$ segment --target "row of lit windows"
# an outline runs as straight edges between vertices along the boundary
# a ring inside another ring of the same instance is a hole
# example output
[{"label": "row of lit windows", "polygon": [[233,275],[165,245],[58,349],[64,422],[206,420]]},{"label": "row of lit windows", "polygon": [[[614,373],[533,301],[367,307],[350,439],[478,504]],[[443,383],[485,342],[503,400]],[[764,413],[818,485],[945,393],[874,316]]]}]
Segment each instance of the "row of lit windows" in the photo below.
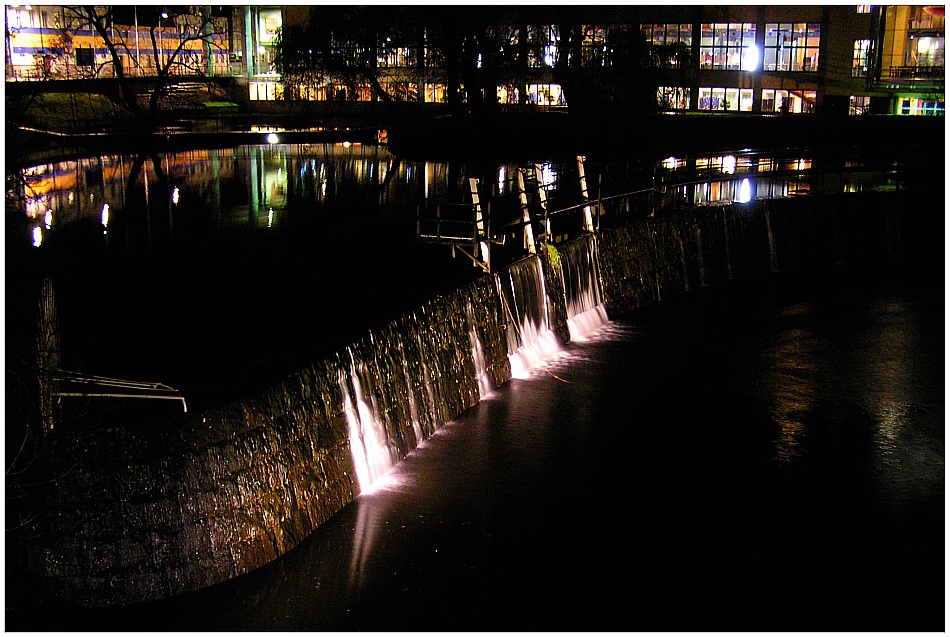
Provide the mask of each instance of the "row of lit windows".
[{"label": "row of lit windows", "polygon": [[[699,87],[697,110],[752,112],[754,105],[754,90],[750,88],[726,87]],[[761,112],[770,113],[788,112],[793,113],[814,113],[817,95],[815,91],[791,91],[780,89],[762,89],[760,107]],[[689,89],[682,87],[660,86],[658,90],[658,99],[663,110],[691,110],[691,103]]]},{"label": "row of lit windows", "polygon": [[[704,23],[700,25],[700,63],[703,68],[718,70],[755,70],[760,67],[767,71],[817,71],[820,43],[820,25],[816,23],[766,23],[762,51],[756,43],[757,24],[749,22],[733,23]],[[543,27],[527,27],[523,32],[528,44],[525,64],[532,68],[553,66],[558,54],[559,36],[557,26]],[[647,43],[655,47],[679,44],[691,48],[693,44],[693,25],[685,23],[641,25],[641,31]],[[581,47],[583,64],[587,66],[600,66],[609,63],[609,28],[599,26],[588,26]],[[414,47],[385,48],[378,56],[378,64],[382,67],[415,67],[419,63]],[[507,51],[517,51],[523,30],[513,27],[504,36],[503,48]],[[677,59],[666,61],[675,65],[680,64]],[[432,61],[427,56],[425,64],[431,65]]]},{"label": "row of lit windows", "polygon": [[[566,102],[560,85],[553,83],[533,83],[522,86],[500,85],[497,89],[497,99],[500,104],[520,104],[523,95],[525,103],[538,106],[565,106]],[[310,87],[299,86],[294,89],[294,99],[317,101],[374,101],[374,95],[370,85],[362,84],[352,87],[337,83],[333,83],[322,86]],[[288,96],[283,85],[277,82],[267,81],[251,81],[249,85],[250,100],[263,101],[281,100]],[[383,82],[382,87],[397,100],[413,102],[418,101],[420,84],[413,82]],[[421,85],[423,92],[423,101],[427,103],[446,103],[448,99],[446,84],[428,82]]]},{"label": "row of lit windows", "polygon": [[[700,31],[700,66],[705,69],[720,70],[740,70],[753,71],[760,67],[767,71],[817,71],[820,45],[820,23],[766,23],[761,52],[756,42],[757,24],[748,22],[731,23],[702,23]],[[648,44],[655,46],[680,44],[691,47],[693,43],[692,24],[652,24],[642,25],[642,31]]]}]

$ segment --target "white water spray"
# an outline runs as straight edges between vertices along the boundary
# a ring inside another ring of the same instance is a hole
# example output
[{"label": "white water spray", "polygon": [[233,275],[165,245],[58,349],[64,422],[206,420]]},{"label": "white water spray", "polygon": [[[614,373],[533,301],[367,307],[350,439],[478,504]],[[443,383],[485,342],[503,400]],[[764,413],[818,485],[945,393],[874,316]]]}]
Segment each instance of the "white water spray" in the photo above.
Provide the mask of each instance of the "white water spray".
[{"label": "white water spray", "polygon": [[339,382],[343,397],[344,413],[348,424],[350,445],[361,493],[369,490],[375,480],[384,474],[395,464],[396,460],[388,444],[385,428],[376,417],[371,407],[364,397],[361,381],[351,352],[351,362],[349,379],[341,372]]}]

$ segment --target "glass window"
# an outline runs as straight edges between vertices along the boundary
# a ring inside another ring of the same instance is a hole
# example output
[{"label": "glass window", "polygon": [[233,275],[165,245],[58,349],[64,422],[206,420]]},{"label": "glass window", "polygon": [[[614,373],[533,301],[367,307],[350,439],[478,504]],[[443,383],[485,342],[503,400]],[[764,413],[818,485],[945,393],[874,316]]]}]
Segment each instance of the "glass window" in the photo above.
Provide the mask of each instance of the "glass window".
[{"label": "glass window", "polygon": [[684,87],[675,87],[659,86],[657,92],[657,97],[661,110],[688,110],[690,107],[690,92],[688,88]]},{"label": "glass window", "polygon": [[850,98],[849,115],[860,115],[864,114],[868,111],[870,104],[870,96],[856,96],[852,95]]},{"label": "glass window", "polygon": [[566,105],[560,85],[556,84],[529,84],[526,88],[529,103],[540,106],[562,106]]},{"label": "glass window", "polygon": [[701,29],[700,52],[700,63],[702,68],[718,70],[753,70],[758,67],[759,53],[755,43],[756,27],[755,23],[703,23]]},{"label": "glass window", "polygon": [[641,31],[649,48],[656,57],[656,61],[660,67],[678,68],[689,63],[688,59],[682,59],[684,53],[688,53],[692,46],[692,25],[685,23],[677,24],[640,24]]},{"label": "glass window", "polygon": [[862,14],[870,13],[871,11],[871,5],[857,5],[857,13]]},{"label": "glass window", "polygon": [[528,66],[534,68],[553,67],[557,56],[557,45],[559,39],[556,26],[536,27],[529,26],[527,31],[528,51]]},{"label": "glass window", "polygon": [[607,35],[607,28],[599,26],[587,26],[584,35],[581,45],[582,65],[590,67],[604,67],[608,58]]},{"label": "glass window", "polygon": [[820,42],[820,23],[767,23],[764,41],[763,69],[767,71],[798,71],[817,72]]},{"label": "glass window", "polygon": [[868,59],[871,43],[870,39],[860,39],[854,41],[852,65],[852,77],[866,77],[868,73],[868,68],[869,64]]},{"label": "glass window", "polygon": [[377,57],[378,67],[414,67],[416,64],[416,58],[415,51],[409,47],[397,46],[393,46],[387,43],[380,50]]},{"label": "glass window", "polygon": [[443,103],[447,101],[446,91],[446,87],[444,84],[436,83],[425,83],[425,101],[432,103]]},{"label": "glass window", "polygon": [[723,87],[699,87],[699,110],[718,110],[751,112],[753,108],[753,89],[749,88]]},{"label": "glass window", "polygon": [[761,98],[762,112],[795,113],[814,113],[817,95],[815,91],[790,91],[778,89],[763,89]]}]

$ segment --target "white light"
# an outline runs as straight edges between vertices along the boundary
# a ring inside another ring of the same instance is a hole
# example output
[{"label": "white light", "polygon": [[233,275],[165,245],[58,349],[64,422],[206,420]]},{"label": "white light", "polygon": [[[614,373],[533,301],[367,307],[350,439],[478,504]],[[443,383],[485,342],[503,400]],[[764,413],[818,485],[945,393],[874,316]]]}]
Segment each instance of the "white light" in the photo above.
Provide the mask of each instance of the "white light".
[{"label": "white light", "polygon": [[344,148],[349,148],[351,145],[352,144],[348,141],[344,141],[342,144]]},{"label": "white light", "polygon": [[177,204],[179,203],[180,193],[179,188],[175,187],[172,192],[172,203]]},{"label": "white light", "polygon": [[745,52],[742,57],[742,70],[750,72],[754,71],[758,68],[760,57],[758,48],[754,43],[747,46]]},{"label": "white light", "polygon": [[50,229],[52,221],[52,210],[48,209],[45,214],[44,219],[44,221],[46,229]]},{"label": "white light", "polygon": [[33,236],[33,246],[38,247],[42,244],[42,229],[38,226],[34,227],[32,232]]},{"label": "white light", "polygon": [[267,135],[267,142],[271,144],[275,144],[278,143],[279,139],[276,133],[272,132]]},{"label": "white light", "polygon": [[748,203],[751,199],[751,185],[749,179],[745,177],[742,181],[740,185],[736,200],[739,203]]},{"label": "white light", "polygon": [[273,226],[273,222],[274,212],[272,208],[269,208],[268,213],[268,219],[267,224],[268,228]]},{"label": "white light", "polygon": [[722,158],[722,169],[723,173],[728,174],[734,174],[736,166],[736,158],[731,155],[727,155]]},{"label": "white light", "polygon": [[671,169],[675,169],[677,164],[677,159],[673,155],[663,160],[662,164],[664,168]]},{"label": "white light", "polygon": [[109,222],[109,203],[104,203],[101,214],[101,224],[105,227],[107,227]]}]

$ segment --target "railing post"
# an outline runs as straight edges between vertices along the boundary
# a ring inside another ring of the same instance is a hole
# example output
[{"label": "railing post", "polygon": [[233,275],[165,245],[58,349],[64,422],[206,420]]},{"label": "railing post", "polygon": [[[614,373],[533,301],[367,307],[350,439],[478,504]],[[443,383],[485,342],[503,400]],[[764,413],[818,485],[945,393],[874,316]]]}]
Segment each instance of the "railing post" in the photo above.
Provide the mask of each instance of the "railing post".
[{"label": "railing post", "polygon": [[528,203],[523,170],[519,168],[517,171],[517,175],[519,194],[523,210],[524,236],[524,246],[527,250],[529,254],[535,254],[537,253]]},{"label": "railing post", "polygon": [[478,191],[478,187],[479,183],[477,178],[469,178],[469,182],[473,205],[475,218],[473,244],[473,252],[476,257],[480,256],[481,259],[480,264],[486,271],[490,271],[490,247],[489,243],[486,222],[486,218],[481,207]]},{"label": "railing post", "polygon": [[[586,177],[584,163],[585,158],[582,156],[577,156],[577,161],[580,184],[581,194],[582,198],[585,202],[589,201]],[[583,210],[584,214],[583,228],[585,232],[594,232],[594,225],[592,217],[591,205],[586,205]]]}]

